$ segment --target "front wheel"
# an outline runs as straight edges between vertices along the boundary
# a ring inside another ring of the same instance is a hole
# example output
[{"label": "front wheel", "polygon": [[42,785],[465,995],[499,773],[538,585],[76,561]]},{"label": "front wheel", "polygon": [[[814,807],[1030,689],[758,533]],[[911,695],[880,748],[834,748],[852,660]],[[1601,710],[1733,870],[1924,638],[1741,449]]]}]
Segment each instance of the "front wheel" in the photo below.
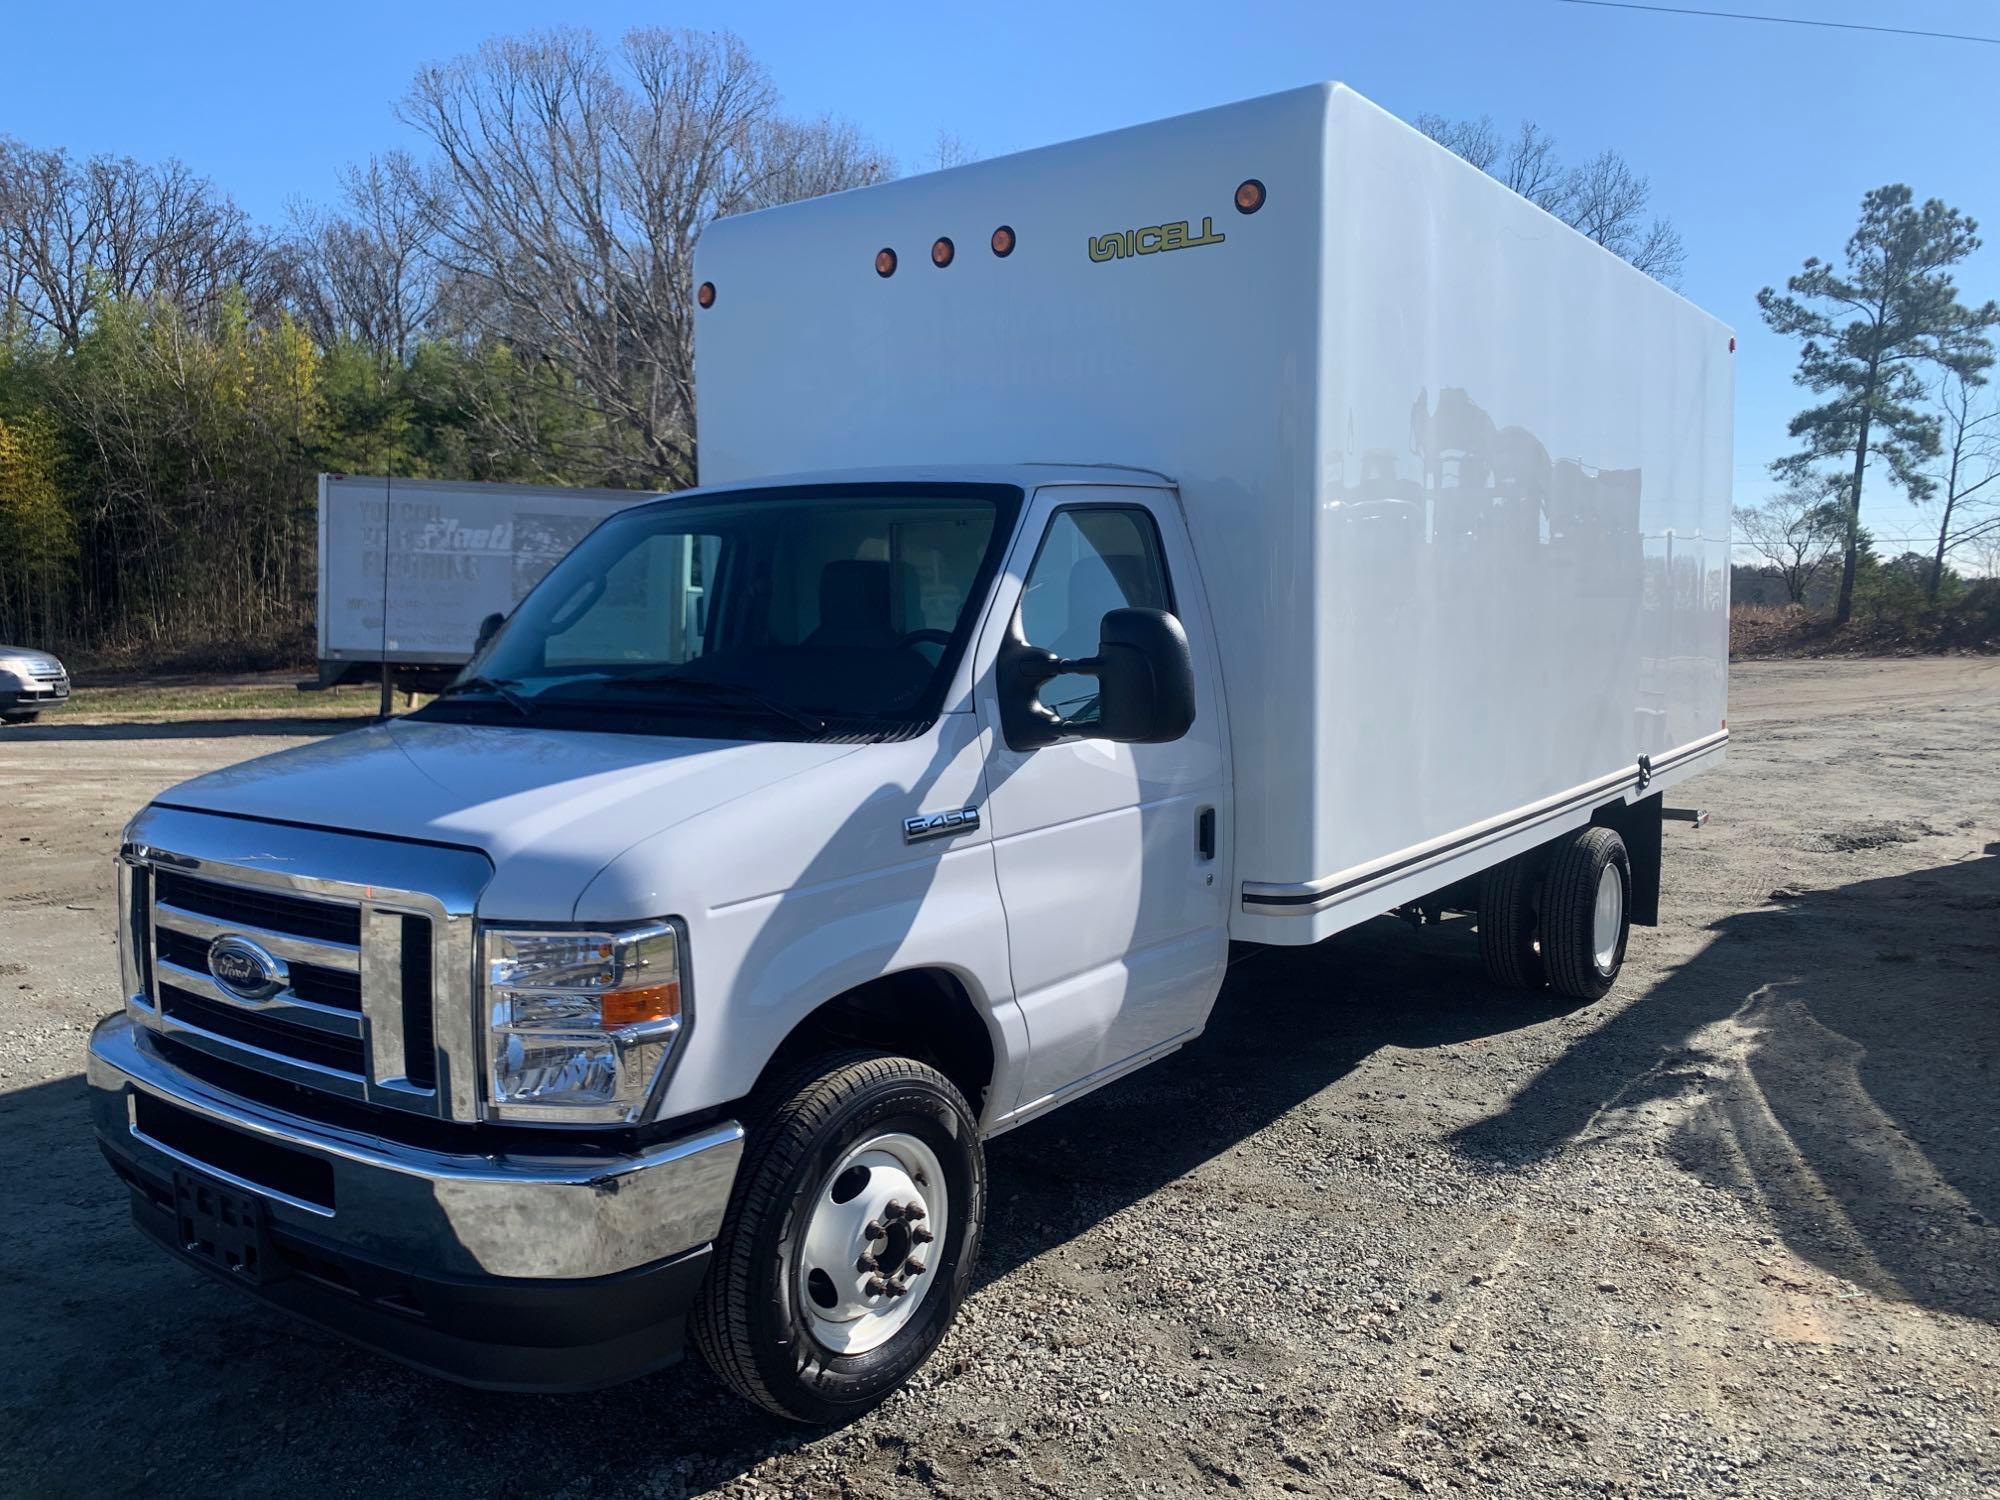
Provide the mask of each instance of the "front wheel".
[{"label": "front wheel", "polygon": [[0,715],[0,721],[9,724],[25,724],[35,722],[39,717],[39,710],[15,712]]},{"label": "front wheel", "polygon": [[922,1366],[949,1326],[969,1284],[984,1220],[985,1166],[975,1118],[962,1095],[941,1073],[915,1060],[872,1052],[844,1052],[816,1059],[759,1093],[735,1189],[691,1323],[697,1347],[716,1374],[741,1395],[781,1416],[820,1425],[851,1417],[888,1395]]}]

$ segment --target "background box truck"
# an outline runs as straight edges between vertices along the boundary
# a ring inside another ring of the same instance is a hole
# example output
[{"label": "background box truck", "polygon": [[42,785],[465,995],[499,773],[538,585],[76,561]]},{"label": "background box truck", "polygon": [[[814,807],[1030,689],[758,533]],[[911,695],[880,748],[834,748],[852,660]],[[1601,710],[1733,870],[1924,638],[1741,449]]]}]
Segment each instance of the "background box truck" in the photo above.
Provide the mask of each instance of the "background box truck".
[{"label": "background box truck", "polygon": [[1472,914],[1491,976],[1530,995],[1601,996],[1658,900],[1662,790],[1724,754],[1731,373],[1729,330],[1345,89],[1328,85],[716,224],[697,262],[702,489],[612,514],[552,570],[440,701],[409,717],[215,773],[164,793],[129,825],[120,859],[125,1005],[92,1038],[95,1124],[146,1231],[224,1277],[368,1343],[459,1379],[529,1389],[605,1384],[675,1358],[687,1331],[730,1386],[786,1416],[831,1421],[893,1390],[937,1345],[972,1275],[986,1205],[982,1142],[1195,1039],[1222,983],[1230,940],[1302,945],[1393,909]]},{"label": "background box truck", "polygon": [[397,680],[433,688],[449,681],[471,656],[481,621],[491,613],[505,614],[609,512],[654,497],[646,492],[323,473],[318,480],[317,651],[320,687],[376,679],[385,658]]}]

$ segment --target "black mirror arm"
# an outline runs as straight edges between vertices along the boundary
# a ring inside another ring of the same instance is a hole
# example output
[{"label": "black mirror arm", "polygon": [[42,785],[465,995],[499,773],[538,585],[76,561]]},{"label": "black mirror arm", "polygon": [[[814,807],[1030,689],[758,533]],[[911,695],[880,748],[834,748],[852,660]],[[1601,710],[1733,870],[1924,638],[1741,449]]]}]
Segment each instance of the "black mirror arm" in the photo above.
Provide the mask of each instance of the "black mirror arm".
[{"label": "black mirror arm", "polygon": [[1097,657],[1074,660],[1062,658],[1047,649],[1030,646],[1015,628],[1002,645],[996,663],[1003,733],[1010,748],[1019,751],[1042,748],[1082,732],[1039,701],[1039,689],[1054,678],[1071,673],[1095,675],[1102,665]]}]

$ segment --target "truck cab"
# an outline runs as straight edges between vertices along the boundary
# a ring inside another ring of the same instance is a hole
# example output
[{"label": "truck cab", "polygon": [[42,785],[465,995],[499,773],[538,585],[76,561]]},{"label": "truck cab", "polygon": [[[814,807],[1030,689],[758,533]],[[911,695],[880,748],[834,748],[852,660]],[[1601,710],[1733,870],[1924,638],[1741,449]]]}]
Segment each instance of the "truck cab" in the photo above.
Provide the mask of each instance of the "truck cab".
[{"label": "truck cab", "polygon": [[[951,1142],[991,1136],[1181,1045],[1199,1033],[1226,967],[1228,728],[1202,587],[1174,487],[1144,471],[1029,466],[843,474],[678,496],[608,518],[521,605],[452,693],[410,716],[213,774],[170,791],[128,828],[121,857],[127,1005],[92,1041],[99,1132],[153,1234],[290,1306],[447,1375],[506,1386],[597,1385],[670,1360],[738,1184],[748,1116],[789,1071],[845,1056],[905,1070],[929,1107],[863,1153],[881,1187],[841,1200],[796,1269],[798,1311],[827,1343],[874,1350],[864,1329],[950,1306],[975,1253],[982,1183]],[[888,1256],[890,1203],[921,1210],[928,1251]]]}]

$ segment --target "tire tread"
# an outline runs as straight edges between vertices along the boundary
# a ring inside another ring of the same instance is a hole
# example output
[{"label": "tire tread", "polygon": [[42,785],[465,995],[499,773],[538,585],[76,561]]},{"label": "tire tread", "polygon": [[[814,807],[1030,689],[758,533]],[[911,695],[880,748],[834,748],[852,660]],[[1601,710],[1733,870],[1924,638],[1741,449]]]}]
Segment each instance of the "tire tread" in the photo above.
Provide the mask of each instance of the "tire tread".
[{"label": "tire tread", "polygon": [[1599,975],[1594,962],[1594,914],[1599,874],[1605,861],[1618,857],[1626,865],[1629,909],[1629,859],[1615,830],[1591,825],[1563,838],[1555,846],[1544,881],[1543,960],[1553,989],[1566,996],[1587,1000],[1601,999],[1615,979]]},{"label": "tire tread", "polygon": [[1542,988],[1546,980],[1533,948],[1535,873],[1525,858],[1515,857],[1485,871],[1481,881],[1478,926],[1480,952],[1487,974],[1496,983],[1512,989],[1533,990]]}]

